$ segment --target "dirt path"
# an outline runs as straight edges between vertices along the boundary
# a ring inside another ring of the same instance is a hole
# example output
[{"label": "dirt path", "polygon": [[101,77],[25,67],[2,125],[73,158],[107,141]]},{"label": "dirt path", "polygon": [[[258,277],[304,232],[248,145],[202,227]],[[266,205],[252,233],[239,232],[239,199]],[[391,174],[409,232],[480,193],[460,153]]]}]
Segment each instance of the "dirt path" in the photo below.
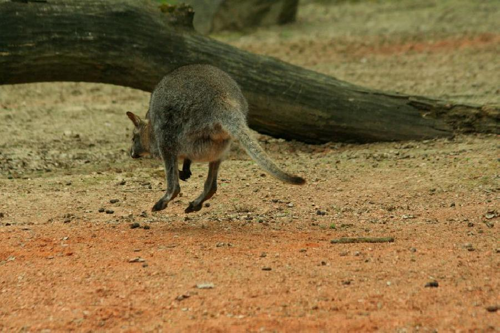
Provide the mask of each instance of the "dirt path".
[{"label": "dirt path", "polygon": [[[183,195],[160,214],[149,211],[165,187],[161,164],[152,160],[135,161],[127,157],[131,127],[124,111],[145,112],[149,94],[119,87],[74,83],[0,86],[0,311],[0,331],[166,331],[252,332],[341,331],[475,331],[494,332],[500,329],[500,307],[499,140],[495,135],[467,135],[448,140],[361,145],[335,144],[312,146],[259,136],[261,144],[283,167],[308,179],[304,187],[288,186],[266,176],[236,145],[221,170],[219,191],[199,213],[186,215],[183,211],[202,188],[207,166],[194,165],[192,178],[181,184]],[[499,64],[493,60],[499,52],[498,2],[486,1],[474,5],[466,1],[389,2],[321,7],[318,3],[305,0],[298,23],[281,29],[274,28],[243,34],[224,34],[216,37],[256,52],[265,53],[366,86],[458,99],[466,102],[499,103]],[[390,237],[396,240],[389,244],[331,244],[330,240],[345,237]]]}]

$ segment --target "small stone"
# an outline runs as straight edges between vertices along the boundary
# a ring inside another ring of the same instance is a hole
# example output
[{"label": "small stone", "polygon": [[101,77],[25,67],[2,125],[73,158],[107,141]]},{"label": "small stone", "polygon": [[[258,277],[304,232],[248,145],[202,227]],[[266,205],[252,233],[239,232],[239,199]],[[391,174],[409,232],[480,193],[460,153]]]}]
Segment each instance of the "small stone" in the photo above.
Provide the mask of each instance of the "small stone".
[{"label": "small stone", "polygon": [[139,228],[140,226],[140,224],[136,222],[131,224],[130,223],[130,228],[132,229]]},{"label": "small stone", "polygon": [[68,186],[72,185],[72,182],[70,181],[65,184]]},{"label": "small stone", "polygon": [[413,247],[411,249],[410,247],[410,252],[414,253],[417,252],[417,249]]},{"label": "small stone", "polygon": [[2,212],[0,212],[0,218],[4,218],[5,216],[6,215]]},{"label": "small stone", "polygon": [[149,225],[145,225],[143,228],[143,229],[148,230],[150,229],[150,226]]},{"label": "small stone", "polygon": [[439,285],[437,281],[431,281],[425,284],[426,289],[427,288],[437,288]]},{"label": "small stone", "polygon": [[472,222],[468,222],[467,226],[468,224],[468,227],[474,227],[474,223]]},{"label": "small stone", "polygon": [[181,301],[190,297],[190,295],[188,294],[182,294],[184,295],[180,295],[175,298],[177,301]]},{"label": "small stone", "polygon": [[327,262],[325,261],[321,261],[321,265],[324,266],[328,265],[327,264]]},{"label": "small stone", "polygon": [[123,180],[119,182],[119,185],[123,185],[122,186],[126,184],[126,182],[127,181]]},{"label": "small stone", "polygon": [[114,212],[114,210],[111,210],[109,209],[105,211],[107,215],[108,214],[113,214]]},{"label": "small stone", "polygon": [[142,211],[140,215],[138,216],[143,217],[145,218],[146,217],[148,217],[148,216],[146,211]]},{"label": "small stone", "polygon": [[216,245],[216,247],[222,247],[226,245],[224,242],[218,242]]},{"label": "small stone", "polygon": [[487,307],[486,306],[486,310],[489,312],[496,312],[500,310],[500,305],[492,305]]},{"label": "small stone", "polygon": [[455,207],[456,205],[453,201],[450,205],[450,207]]},{"label": "small stone", "polygon": [[261,258],[265,258],[267,255],[267,253],[266,252],[262,252],[260,256]]},{"label": "small stone", "polygon": [[344,251],[339,254],[341,256],[347,256],[348,255],[348,251]]},{"label": "small stone", "polygon": [[343,283],[341,284],[346,285],[350,285],[352,281],[353,280],[345,280],[341,282]]},{"label": "small stone", "polygon": [[119,202],[119,199],[111,199],[110,202],[112,204]]},{"label": "small stone", "polygon": [[196,285],[196,288],[201,289],[212,289],[214,288],[214,284],[212,283],[201,283]]},{"label": "small stone", "polygon": [[208,208],[209,206],[210,208],[210,203],[205,203],[204,206]]},{"label": "small stone", "polygon": [[498,213],[496,211],[492,210],[488,211],[485,215],[485,218],[488,219],[492,219],[498,216]]},{"label": "small stone", "polygon": [[145,262],[145,259],[144,259],[140,257],[135,257],[137,258],[129,259],[128,262],[131,263]]},{"label": "small stone", "polygon": [[290,203],[286,206],[290,207],[294,207],[294,204],[292,203]]},{"label": "small stone", "polygon": [[101,212],[105,212],[105,208],[99,208],[98,212],[103,213]]},{"label": "small stone", "polygon": [[270,271],[273,269],[270,267],[263,267],[262,270],[265,271]]},{"label": "small stone", "polygon": [[326,212],[325,211],[317,210],[316,213],[316,215],[322,216],[326,215]]},{"label": "small stone", "polygon": [[464,243],[464,248],[468,250],[469,251],[475,251],[475,249],[472,244],[468,243],[466,243],[465,245]]},{"label": "small stone", "polygon": [[71,219],[66,219],[62,222],[65,223],[70,223],[71,221]]},{"label": "small stone", "polygon": [[308,251],[305,249],[301,249],[300,248],[299,252],[303,253]]}]

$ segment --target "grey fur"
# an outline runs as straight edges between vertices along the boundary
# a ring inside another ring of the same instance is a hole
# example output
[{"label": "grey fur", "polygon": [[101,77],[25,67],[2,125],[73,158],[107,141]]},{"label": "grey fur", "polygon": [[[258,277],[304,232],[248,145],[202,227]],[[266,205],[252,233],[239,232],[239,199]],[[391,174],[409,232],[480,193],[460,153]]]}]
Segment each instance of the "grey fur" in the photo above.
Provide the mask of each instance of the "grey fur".
[{"label": "grey fur", "polygon": [[[139,157],[149,153],[164,160],[168,187],[166,193],[153,207],[154,211],[166,208],[168,203],[180,192],[179,179],[186,180],[191,174],[189,167],[191,162],[209,162],[209,173],[202,194],[188,206],[185,212],[193,212],[201,209],[203,203],[216,193],[217,185],[217,174],[221,161],[228,150],[232,139],[237,138],[250,156],[265,170],[275,177],[285,182],[298,185],[306,183],[303,178],[291,175],[279,169],[275,163],[270,159],[250,133],[246,120],[248,105],[238,85],[229,75],[217,68],[209,65],[189,65],[177,69],[165,76],[152,93],[149,109],[146,115],[148,122],[143,121],[135,115],[129,112],[127,114],[134,124],[134,142],[131,149],[131,157]],[[176,163],[179,158],[185,159],[183,169],[179,171]]]}]

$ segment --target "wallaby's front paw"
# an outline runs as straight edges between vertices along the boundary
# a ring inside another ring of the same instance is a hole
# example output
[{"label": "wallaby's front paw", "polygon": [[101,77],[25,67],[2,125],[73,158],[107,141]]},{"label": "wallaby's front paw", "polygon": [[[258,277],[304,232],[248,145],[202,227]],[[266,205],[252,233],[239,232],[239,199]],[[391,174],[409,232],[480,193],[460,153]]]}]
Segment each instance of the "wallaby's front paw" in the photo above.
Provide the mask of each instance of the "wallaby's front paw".
[{"label": "wallaby's front paw", "polygon": [[193,212],[200,211],[202,207],[202,204],[195,205],[193,202],[190,202],[188,207],[185,209],[185,213],[189,213]]},{"label": "wallaby's front paw", "polygon": [[188,171],[186,172],[182,170],[180,170],[179,173],[179,178],[184,181],[185,181],[190,178],[191,174],[192,175],[191,171]]},{"label": "wallaby's front paw", "polygon": [[161,199],[153,206],[152,210],[153,212],[162,210],[166,208],[168,203]]}]

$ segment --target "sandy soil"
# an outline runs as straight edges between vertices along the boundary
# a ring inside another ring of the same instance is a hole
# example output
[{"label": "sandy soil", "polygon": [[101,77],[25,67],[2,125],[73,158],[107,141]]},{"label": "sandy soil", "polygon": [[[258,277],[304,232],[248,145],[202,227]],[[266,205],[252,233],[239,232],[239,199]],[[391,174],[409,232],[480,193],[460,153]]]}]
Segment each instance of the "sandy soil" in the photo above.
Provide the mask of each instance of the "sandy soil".
[{"label": "sandy soil", "polygon": [[[494,135],[461,135],[452,139],[363,145],[333,143],[315,146],[255,135],[284,169],[308,178],[304,187],[287,186],[266,175],[236,145],[221,168],[219,191],[200,212],[187,215],[183,211],[202,188],[207,165],[194,165],[192,178],[181,184],[183,194],[160,213],[151,213],[151,208],[166,187],[160,162],[153,160],[131,160],[127,155],[132,127],[124,113],[129,110],[145,114],[149,94],[120,87],[77,83],[49,83],[0,87],[0,291],[0,332],[114,331],[166,331],[250,332],[345,331],[433,332],[464,331],[496,332],[500,330],[499,139]],[[437,1],[431,0],[332,5],[304,0],[297,24],[240,33],[223,33],[214,37],[252,51],[273,56],[365,86],[476,103],[499,103],[500,42],[499,1]],[[394,237],[393,243],[333,244],[329,241],[343,237]]]}]

